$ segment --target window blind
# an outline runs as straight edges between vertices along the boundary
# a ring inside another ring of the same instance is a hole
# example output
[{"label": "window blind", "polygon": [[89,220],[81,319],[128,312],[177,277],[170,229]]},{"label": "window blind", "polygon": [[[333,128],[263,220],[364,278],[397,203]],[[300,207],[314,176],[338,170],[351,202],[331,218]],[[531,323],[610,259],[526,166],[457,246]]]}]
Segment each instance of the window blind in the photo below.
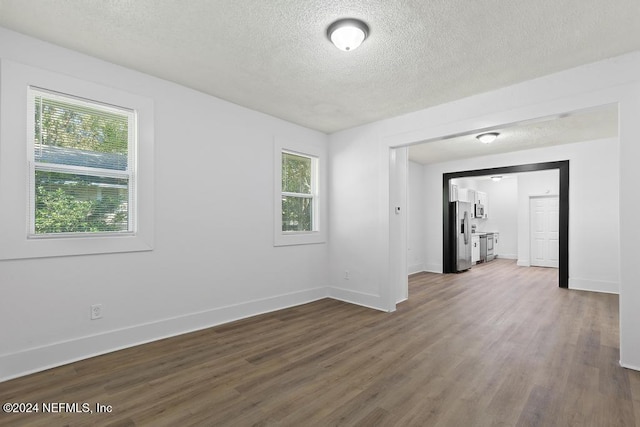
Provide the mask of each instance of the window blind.
[{"label": "window blind", "polygon": [[33,235],[77,234],[133,231],[134,189],[134,164],[133,159],[135,139],[135,113],[131,110],[99,103],[37,88],[29,88],[29,104],[33,119],[30,142],[33,148],[30,188],[30,228]]}]

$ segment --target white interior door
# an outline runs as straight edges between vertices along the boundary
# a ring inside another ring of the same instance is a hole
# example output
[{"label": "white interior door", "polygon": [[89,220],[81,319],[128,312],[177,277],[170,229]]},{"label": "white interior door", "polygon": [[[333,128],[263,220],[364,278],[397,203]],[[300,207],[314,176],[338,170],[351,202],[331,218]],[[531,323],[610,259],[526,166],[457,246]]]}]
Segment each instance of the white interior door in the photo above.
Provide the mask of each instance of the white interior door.
[{"label": "white interior door", "polygon": [[552,267],[558,268],[559,264],[559,196],[530,197],[530,240],[531,244],[530,255],[530,266]]}]

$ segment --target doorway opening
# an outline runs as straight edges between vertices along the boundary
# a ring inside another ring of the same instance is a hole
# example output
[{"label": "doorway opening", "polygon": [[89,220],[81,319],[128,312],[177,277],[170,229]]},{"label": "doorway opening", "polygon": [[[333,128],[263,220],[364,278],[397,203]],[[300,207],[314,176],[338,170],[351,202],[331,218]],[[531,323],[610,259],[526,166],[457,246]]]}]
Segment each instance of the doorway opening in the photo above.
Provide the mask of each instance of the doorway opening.
[{"label": "doorway opening", "polygon": [[559,208],[558,253],[558,275],[559,287],[568,289],[569,281],[569,247],[568,243],[569,235],[569,160],[519,165],[494,168],[463,171],[443,174],[443,260],[443,273],[454,273],[455,259],[451,251],[450,196],[450,180],[457,178],[486,176],[487,175],[500,175],[557,169],[559,173]]}]

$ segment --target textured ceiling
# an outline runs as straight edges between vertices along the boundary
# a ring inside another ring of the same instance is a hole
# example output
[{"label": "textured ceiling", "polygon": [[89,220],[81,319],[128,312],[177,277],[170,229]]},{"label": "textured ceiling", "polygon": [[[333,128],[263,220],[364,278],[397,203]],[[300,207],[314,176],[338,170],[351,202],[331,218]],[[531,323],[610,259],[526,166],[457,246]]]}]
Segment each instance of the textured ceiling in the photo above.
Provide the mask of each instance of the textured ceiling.
[{"label": "textured ceiling", "polygon": [[496,140],[489,144],[480,143],[476,138],[477,133],[433,141],[409,147],[409,157],[412,161],[423,164],[437,163],[447,161],[551,146],[607,138],[618,137],[618,114],[617,105],[611,105],[592,110],[575,112],[559,117],[554,117],[522,123],[513,126],[491,130],[500,134]]},{"label": "textured ceiling", "polygon": [[[0,25],[48,41],[184,85],[274,116],[328,133],[410,112],[562,70],[640,49],[640,0],[505,0],[363,0],[357,1],[327,0],[0,0]],[[357,17],[368,23],[371,35],[359,49],[351,52],[338,51],[326,38],[326,27],[338,18]]]}]

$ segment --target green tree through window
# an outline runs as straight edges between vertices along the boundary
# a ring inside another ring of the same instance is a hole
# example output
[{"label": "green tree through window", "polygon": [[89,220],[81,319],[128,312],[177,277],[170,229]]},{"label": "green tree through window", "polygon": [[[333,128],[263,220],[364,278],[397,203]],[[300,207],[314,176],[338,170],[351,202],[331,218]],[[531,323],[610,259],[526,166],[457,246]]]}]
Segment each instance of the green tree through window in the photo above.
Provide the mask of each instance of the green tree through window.
[{"label": "green tree through window", "polygon": [[282,152],[282,231],[289,232],[306,232],[314,230],[314,193],[313,158],[286,152]]},{"label": "green tree through window", "polygon": [[35,96],[35,138],[38,144],[74,149],[87,150],[94,152],[127,154],[128,148],[128,119],[126,115],[102,111],[96,108],[85,107],[47,98],[43,96]]}]

